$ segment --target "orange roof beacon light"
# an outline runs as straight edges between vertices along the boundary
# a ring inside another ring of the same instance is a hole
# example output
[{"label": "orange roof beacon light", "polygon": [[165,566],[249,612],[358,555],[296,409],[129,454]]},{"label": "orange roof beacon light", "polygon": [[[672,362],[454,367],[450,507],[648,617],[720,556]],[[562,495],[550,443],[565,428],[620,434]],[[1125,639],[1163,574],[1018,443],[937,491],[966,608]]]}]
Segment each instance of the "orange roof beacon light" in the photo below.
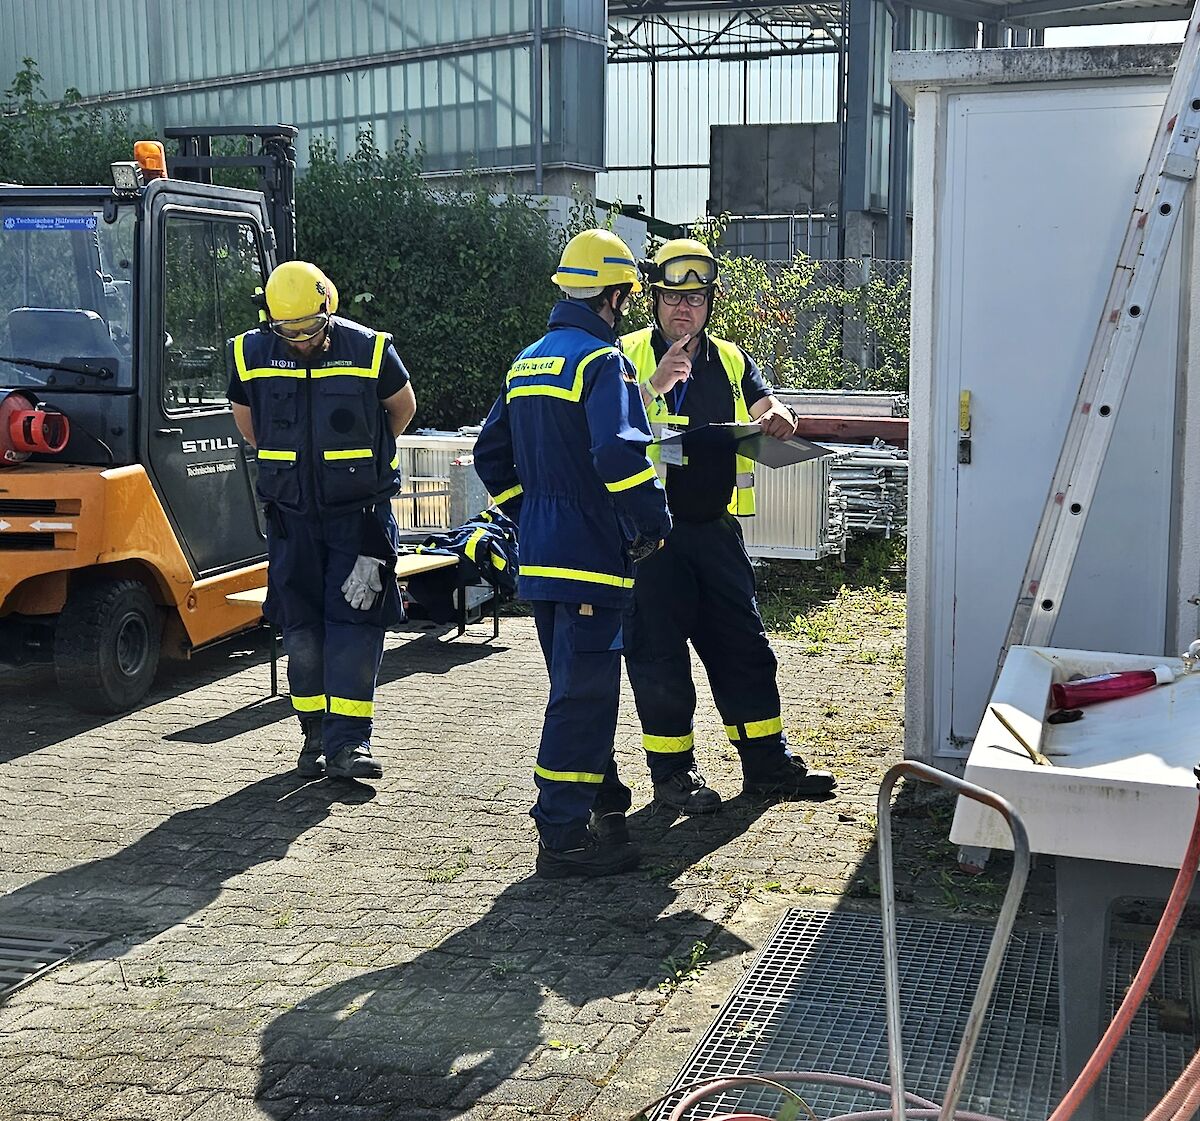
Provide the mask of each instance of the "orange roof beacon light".
[{"label": "orange roof beacon light", "polygon": [[134,143],[134,159],[142,171],[145,180],[167,177],[165,149],[161,142],[154,140],[139,140]]}]

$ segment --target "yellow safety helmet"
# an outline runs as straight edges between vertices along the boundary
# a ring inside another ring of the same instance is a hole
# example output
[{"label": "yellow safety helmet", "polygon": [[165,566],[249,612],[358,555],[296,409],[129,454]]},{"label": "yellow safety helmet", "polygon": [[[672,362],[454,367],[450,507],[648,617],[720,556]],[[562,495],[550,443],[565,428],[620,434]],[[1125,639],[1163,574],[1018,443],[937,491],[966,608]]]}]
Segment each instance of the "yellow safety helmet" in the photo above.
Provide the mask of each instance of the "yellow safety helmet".
[{"label": "yellow safety helmet", "polygon": [[265,299],[271,330],[290,341],[306,341],[315,337],[327,326],[330,315],[336,312],[338,305],[338,290],[320,268],[309,262],[296,260],[279,264],[268,277],[265,290]]},{"label": "yellow safety helmet", "polygon": [[563,289],[600,289],[613,285],[631,284],[633,293],[641,291],[637,267],[631,250],[619,237],[607,230],[598,228],[583,231],[571,239],[564,248],[557,271],[550,279]]},{"label": "yellow safety helmet", "polygon": [[643,262],[643,268],[651,285],[657,288],[681,291],[708,289],[717,283],[718,267],[717,261],[708,246],[698,240],[690,238],[680,238],[666,241],[655,254],[653,261]]}]

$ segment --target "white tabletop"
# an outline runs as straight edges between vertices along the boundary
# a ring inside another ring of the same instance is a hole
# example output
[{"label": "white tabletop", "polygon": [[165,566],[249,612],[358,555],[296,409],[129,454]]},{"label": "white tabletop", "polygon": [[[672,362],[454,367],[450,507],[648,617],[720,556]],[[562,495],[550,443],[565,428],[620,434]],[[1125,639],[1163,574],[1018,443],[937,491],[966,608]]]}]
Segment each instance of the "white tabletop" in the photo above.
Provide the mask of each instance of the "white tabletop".
[{"label": "white tabletop", "polygon": [[[1200,762],[1200,671],[1137,695],[1086,707],[1082,721],[1053,726],[1044,722],[1051,684],[1077,673],[1094,674],[1166,664],[1182,672],[1182,663],[1176,658],[1015,646],[1011,648],[968,758],[965,779],[1007,798],[1023,820],[1034,852],[1177,869],[1184,852],[1197,806],[1196,779],[1191,770]],[[1012,848],[1006,825],[996,812],[960,797],[951,833],[953,843],[988,848]],[[1052,766],[1038,766],[993,711],[998,710],[1027,743],[1051,758]]]}]

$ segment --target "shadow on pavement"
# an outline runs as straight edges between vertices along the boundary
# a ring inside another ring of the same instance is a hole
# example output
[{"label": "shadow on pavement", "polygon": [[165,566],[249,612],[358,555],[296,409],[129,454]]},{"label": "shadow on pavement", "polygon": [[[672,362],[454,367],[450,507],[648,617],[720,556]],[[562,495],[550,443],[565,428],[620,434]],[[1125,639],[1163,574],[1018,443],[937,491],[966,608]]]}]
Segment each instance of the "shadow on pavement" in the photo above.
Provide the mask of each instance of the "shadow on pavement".
[{"label": "shadow on pavement", "polygon": [[[104,931],[119,941],[119,954],[196,914],[213,901],[227,881],[262,862],[282,859],[297,838],[324,819],[335,803],[363,803],[374,797],[374,789],[359,783],[305,783],[290,773],[263,779],[216,802],[176,813],[133,843],[113,855],[53,873],[0,897],[0,924]],[[108,957],[104,944],[88,955],[92,959]]]},{"label": "shadow on pavement", "polygon": [[[67,702],[57,684],[52,665],[38,665],[20,668],[0,667],[0,721],[8,727],[8,734],[0,740],[0,764],[10,762],[69,738],[87,733],[125,719],[130,713],[98,714],[79,711]],[[269,661],[269,641],[265,630],[259,629],[235,637],[200,652],[188,661],[164,661],[148,695],[135,711],[183,694],[252,666],[266,665]]]},{"label": "shadow on pavement", "polygon": [[[707,942],[706,961],[721,960],[750,948],[712,919],[676,906],[680,892],[669,880],[746,831],[765,807],[739,798],[728,801],[715,818],[678,820],[647,807],[628,819],[650,867],[633,874],[592,881],[545,881],[533,877],[507,886],[486,914],[407,963],[362,974],[319,993],[276,1018],[262,1034],[263,1063],[257,1100],[267,1115],[283,1119],[299,1104],[388,1105],[394,1117],[450,1117],[489,1094],[518,1071],[553,1036],[555,1024],[571,1020],[564,1046],[580,1048],[576,1062],[592,1063],[599,1078],[636,1036],[635,1003],[598,1009],[597,1020],[580,1022],[574,1013],[591,1001],[653,988],[668,975],[667,958],[685,962],[695,941]],[[538,1088],[540,1076],[558,1073],[551,1068],[523,1079],[532,1095],[551,1093]],[[632,1025],[623,1033],[608,1017],[616,1008],[616,1022]],[[617,1041],[602,1038],[613,1028]]]},{"label": "shadow on pavement", "polygon": [[[383,686],[417,673],[442,674],[508,649],[498,645],[473,645],[439,641],[439,635],[451,628],[445,628],[437,634],[428,633],[384,652],[377,685]],[[267,698],[165,736],[164,740],[200,744],[213,744],[294,716],[290,700],[286,695]],[[280,689],[287,689],[282,663],[280,669]]]}]

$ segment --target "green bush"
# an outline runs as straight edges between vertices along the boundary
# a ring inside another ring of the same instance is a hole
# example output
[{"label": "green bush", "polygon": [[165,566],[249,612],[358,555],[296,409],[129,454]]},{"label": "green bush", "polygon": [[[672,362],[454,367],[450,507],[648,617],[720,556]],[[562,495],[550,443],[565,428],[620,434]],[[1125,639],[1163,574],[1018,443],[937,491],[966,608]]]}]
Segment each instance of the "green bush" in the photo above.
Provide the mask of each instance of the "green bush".
[{"label": "green bush", "polygon": [[[565,238],[593,225],[612,227],[618,208],[598,213],[593,200],[576,191],[565,232],[552,226],[528,199],[511,192],[495,201],[482,181],[468,176],[459,185],[421,179],[421,155],[404,141],[382,151],[366,131],[347,155],[321,139],[312,141],[310,168],[297,182],[298,253],[325,268],[338,286],[343,314],[395,335],[398,349],[412,375],[418,401],[417,426],[452,429],[481,420],[495,398],[512,357],[541,334],[556,293],[549,281]],[[800,255],[784,265],[722,255],[722,288],[710,326],[714,333],[740,343],[778,387],[907,389],[908,280],[890,284],[877,275],[866,285],[846,282],[853,270]],[[45,96],[36,63],[28,58],[0,100],[0,176],[27,183],[105,183],[111,161],[131,158],[133,139],[152,134],[134,124],[125,110],[78,106],[79,92],[70,88],[56,104]],[[633,300],[621,329],[630,331],[651,322],[646,294]],[[698,223],[691,233],[719,249],[723,218]],[[244,171],[216,176],[231,185],[249,186]],[[631,246],[636,256],[654,252],[652,244]]]},{"label": "green bush", "polygon": [[[757,362],[773,385],[782,388],[908,390],[909,289],[906,275],[893,284],[876,274],[863,286],[858,279],[856,262],[824,262],[800,254],[786,263],[720,253],[720,239],[726,224],[725,218],[705,220],[693,226],[690,234],[709,245],[719,257],[721,285],[708,328],[716,335],[738,343]],[[624,329],[631,330],[650,324],[652,311],[648,291],[632,300]],[[658,243],[647,246],[646,255],[654,253]],[[851,349],[849,340],[860,340],[860,345]]]},{"label": "green bush", "polygon": [[111,182],[110,165],[115,160],[131,160],[135,139],[153,134],[137,131],[125,110],[78,106],[80,92],[69,87],[58,104],[49,100],[42,89],[43,81],[35,61],[27,57],[9,87],[0,96],[0,179],[17,183],[88,184]]},{"label": "green bush", "polygon": [[481,420],[498,393],[513,356],[543,333],[555,292],[549,282],[557,262],[562,235],[522,198],[512,194],[494,202],[482,182],[468,180],[465,186],[435,186],[420,177],[420,155],[401,141],[388,151],[379,150],[369,133],[362,133],[356,150],[341,160],[332,144],[313,142],[310,169],[297,185],[298,242],[300,255],[318,262],[338,286],[343,314],[394,333],[398,351],[411,372],[418,401],[418,426],[454,428]]}]

